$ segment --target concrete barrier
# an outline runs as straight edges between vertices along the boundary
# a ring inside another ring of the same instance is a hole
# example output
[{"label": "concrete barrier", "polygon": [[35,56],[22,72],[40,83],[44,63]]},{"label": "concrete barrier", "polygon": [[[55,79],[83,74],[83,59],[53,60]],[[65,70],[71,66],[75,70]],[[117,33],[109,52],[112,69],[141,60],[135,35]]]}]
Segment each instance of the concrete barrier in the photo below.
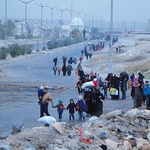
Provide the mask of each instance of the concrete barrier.
[{"label": "concrete barrier", "polygon": [[24,127],[24,124],[20,121],[16,121],[12,128],[12,134],[16,134],[17,132],[21,132]]}]

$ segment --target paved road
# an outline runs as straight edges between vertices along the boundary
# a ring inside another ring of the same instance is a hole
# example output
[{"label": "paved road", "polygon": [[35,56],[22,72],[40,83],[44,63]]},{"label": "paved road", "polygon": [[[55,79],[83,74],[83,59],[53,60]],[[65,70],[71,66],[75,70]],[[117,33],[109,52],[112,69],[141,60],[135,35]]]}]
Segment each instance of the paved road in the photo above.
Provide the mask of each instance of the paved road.
[{"label": "paved road", "polygon": [[[8,82],[13,82],[17,84],[36,85],[40,86],[41,84],[45,85],[66,87],[69,88],[62,92],[52,92],[55,103],[60,99],[64,100],[65,107],[68,103],[70,98],[77,100],[77,91],[75,88],[76,82],[78,78],[74,73],[71,77],[55,76],[54,77],[52,69],[53,67],[53,58],[57,56],[59,61],[58,66],[62,67],[62,56],[64,55],[68,57],[75,56],[79,57],[81,53],[81,49],[84,47],[84,43],[80,45],[75,46],[68,48],[61,48],[57,50],[52,51],[48,54],[38,54],[32,55],[26,58],[19,58],[8,61],[0,61],[0,69],[6,70],[8,76],[0,79],[1,83],[5,82],[10,83]],[[19,95],[16,99],[10,100],[11,98],[6,96],[1,92],[2,98],[0,101],[2,101],[5,103],[0,104],[0,132],[5,131],[11,130],[12,125],[16,120],[20,120],[25,123],[25,127],[29,128],[41,125],[36,121],[39,117],[39,107],[37,104],[37,91],[34,89],[30,94],[29,99],[24,99],[24,92],[17,94]],[[104,104],[104,113],[117,109],[122,109],[125,111],[132,107],[132,102],[129,97],[128,100],[122,101],[115,101],[107,100]],[[57,113],[56,109],[52,109],[50,105],[49,110],[51,115],[57,118]],[[68,112],[64,112],[64,116],[63,120],[68,122]],[[13,91],[8,91],[8,93],[12,92],[13,95]],[[76,68],[76,64],[72,67]],[[102,53],[104,52],[99,52]]]}]

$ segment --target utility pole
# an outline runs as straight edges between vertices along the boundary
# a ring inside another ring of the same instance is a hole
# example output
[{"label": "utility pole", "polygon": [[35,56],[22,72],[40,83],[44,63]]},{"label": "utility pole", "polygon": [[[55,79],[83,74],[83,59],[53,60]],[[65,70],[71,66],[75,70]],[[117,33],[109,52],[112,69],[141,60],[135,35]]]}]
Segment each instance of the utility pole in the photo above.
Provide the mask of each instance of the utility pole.
[{"label": "utility pole", "polygon": [[26,35],[24,36],[27,36],[27,5],[35,0],[31,0],[26,2],[22,0],[18,0],[21,2],[25,5],[25,33]]},{"label": "utility pole", "polygon": [[[7,23],[7,0],[5,0],[5,27]],[[5,30],[5,46],[7,46],[7,41],[6,43],[7,37],[7,27]]]},{"label": "utility pole", "polygon": [[61,15],[60,13],[61,17],[61,22],[60,29],[61,43],[62,48],[63,46],[63,23],[64,25],[63,21],[64,23],[63,16],[64,11],[68,10],[68,8],[66,9],[60,9],[56,8],[59,12],[60,10]]},{"label": "utility pole", "polygon": [[113,73],[113,59],[112,61],[113,57],[113,0],[111,0],[111,13],[110,26],[110,55],[109,53],[110,57],[110,71],[108,72]]}]

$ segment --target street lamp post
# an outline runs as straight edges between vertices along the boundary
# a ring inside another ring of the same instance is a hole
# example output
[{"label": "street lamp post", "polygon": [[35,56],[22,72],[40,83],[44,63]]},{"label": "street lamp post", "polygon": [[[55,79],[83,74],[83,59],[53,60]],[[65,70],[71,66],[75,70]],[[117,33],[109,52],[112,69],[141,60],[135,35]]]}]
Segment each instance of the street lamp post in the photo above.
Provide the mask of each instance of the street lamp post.
[{"label": "street lamp post", "polygon": [[25,33],[26,35],[24,36],[27,36],[27,5],[35,0],[31,0],[26,2],[22,0],[18,0],[21,2],[25,5]]},{"label": "street lamp post", "polygon": [[53,15],[54,9],[58,7],[57,6],[55,7],[54,7],[52,3],[49,7],[51,10],[51,28],[53,28]]},{"label": "street lamp post", "polygon": [[79,31],[79,21],[80,13],[84,12],[82,11],[76,11],[77,15],[78,19],[77,17],[78,21],[77,23],[78,29]]},{"label": "street lamp post", "polygon": [[92,17],[92,38],[94,38],[94,14]]},{"label": "street lamp post", "polygon": [[41,8],[41,19],[40,23],[41,21],[40,26],[41,26],[40,29],[40,34],[42,37],[42,30],[43,22],[42,24],[43,20],[43,8],[48,7],[50,5],[45,5],[42,3],[39,4],[35,3],[35,4]]},{"label": "street lamp post", "polygon": [[91,29],[91,22],[92,16],[91,18],[91,13],[89,13],[89,29]]},{"label": "street lamp post", "polygon": [[41,8],[41,29],[40,32],[42,37],[42,32],[43,20],[43,8],[47,7],[48,6],[50,5],[45,5],[41,3],[40,4],[36,4]]},{"label": "street lamp post", "polygon": [[[7,23],[7,0],[5,0],[5,26]],[[7,27],[5,30],[5,45],[6,47],[7,34]]]},{"label": "street lamp post", "polygon": [[63,46],[63,37],[62,33],[63,29],[62,30],[63,26],[63,23],[64,25],[63,20],[63,14],[65,10],[68,10],[68,8],[64,9],[60,9],[56,8],[59,12],[60,10],[61,16],[61,27],[62,25],[61,30],[61,34],[60,32],[61,36],[60,34],[61,38],[61,46]]},{"label": "street lamp post", "polygon": [[113,46],[112,48],[113,44],[113,0],[111,0],[111,13],[110,26],[110,73],[113,73],[113,63],[112,58],[113,60],[112,56],[113,58]]},{"label": "street lamp post", "polygon": [[86,20],[87,14],[85,13],[83,13],[84,17],[85,26],[86,28]]}]

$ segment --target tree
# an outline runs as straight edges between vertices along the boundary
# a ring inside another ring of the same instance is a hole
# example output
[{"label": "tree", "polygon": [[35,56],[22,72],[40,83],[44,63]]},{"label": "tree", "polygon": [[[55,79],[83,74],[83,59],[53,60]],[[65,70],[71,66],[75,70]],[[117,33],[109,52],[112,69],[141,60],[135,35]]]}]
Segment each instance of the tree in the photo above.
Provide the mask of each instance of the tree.
[{"label": "tree", "polygon": [[71,31],[71,35],[72,37],[76,42],[77,43],[82,42],[83,41],[83,37],[81,32],[77,29],[75,29]]},{"label": "tree", "polygon": [[5,39],[5,35],[7,32],[7,36],[11,36],[12,35],[15,28],[15,24],[14,23],[10,18],[7,22],[2,24],[1,22],[0,25],[0,39]]}]

